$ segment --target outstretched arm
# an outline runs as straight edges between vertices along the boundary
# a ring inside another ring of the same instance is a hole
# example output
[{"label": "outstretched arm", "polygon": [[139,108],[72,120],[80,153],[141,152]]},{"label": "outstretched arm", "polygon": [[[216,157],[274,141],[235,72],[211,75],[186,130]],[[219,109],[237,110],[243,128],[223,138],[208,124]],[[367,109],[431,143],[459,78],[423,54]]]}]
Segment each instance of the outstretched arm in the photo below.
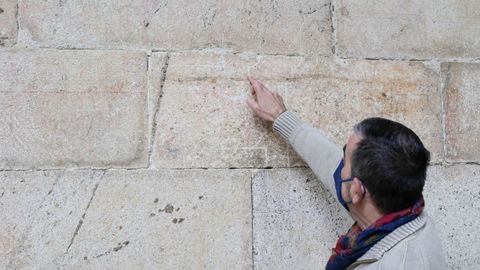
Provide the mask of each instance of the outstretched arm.
[{"label": "outstretched arm", "polygon": [[286,140],[290,143],[294,149],[305,161],[321,181],[324,186],[335,196],[335,187],[333,175],[341,160],[343,155],[342,148],[327,139],[323,133],[318,129],[314,128],[309,124],[303,121],[294,113],[286,109],[282,98],[278,93],[270,91],[262,84],[258,81],[249,77],[252,88],[253,99],[249,99],[247,103],[257,116],[267,121],[273,122],[273,130],[277,132]]}]

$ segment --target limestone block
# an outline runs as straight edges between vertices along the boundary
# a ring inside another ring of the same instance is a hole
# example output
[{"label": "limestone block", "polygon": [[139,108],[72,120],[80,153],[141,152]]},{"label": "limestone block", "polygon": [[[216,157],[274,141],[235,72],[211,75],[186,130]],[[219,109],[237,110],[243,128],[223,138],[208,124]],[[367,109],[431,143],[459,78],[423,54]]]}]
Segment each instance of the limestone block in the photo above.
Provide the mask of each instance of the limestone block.
[{"label": "limestone block", "polygon": [[0,129],[0,168],[10,169],[16,168],[91,167],[113,167],[117,166],[130,167],[146,165],[147,151],[146,128],[147,124],[146,99],[146,58],[143,52],[97,51],[42,50],[7,50],[0,52],[0,125],[6,128]]},{"label": "limestone block", "polygon": [[2,184],[0,188],[0,211],[2,215],[0,222],[0,269],[54,269],[60,262],[81,226],[87,208],[103,173],[99,171],[5,171],[0,173]]},{"label": "limestone block", "polygon": [[252,269],[252,249],[251,198],[250,194],[251,172],[241,170],[173,170],[169,171],[137,170],[110,170],[99,187],[87,213],[83,225],[60,268],[77,269],[103,269],[107,266],[116,269]]},{"label": "limestone block", "polygon": [[264,53],[323,55],[331,55],[331,28],[330,1],[326,0],[311,1],[305,0],[283,1],[236,1],[214,0],[195,1],[185,0],[155,1],[151,0],[139,1],[130,0],[114,1],[41,1],[19,0],[20,18],[19,43],[29,46],[54,46],[104,48],[150,48],[175,50],[214,47],[230,48],[235,51],[251,50]]},{"label": "limestone block", "polygon": [[0,46],[11,46],[16,42],[17,28],[16,14],[17,12],[17,1],[13,0],[0,0]]},{"label": "limestone block", "polygon": [[480,2],[476,0],[431,0],[411,1],[407,0],[395,1],[373,1],[363,0],[359,1],[339,0],[335,2],[336,33],[338,54],[343,57],[370,58],[419,59],[442,58],[473,58],[480,57]]},{"label": "limestone block", "polygon": [[269,125],[253,115],[246,103],[250,90],[247,74],[256,76],[272,90],[278,92],[283,96],[288,108],[297,112],[302,119],[324,130],[327,136],[340,145],[345,143],[355,123],[366,117],[381,116],[402,122],[416,131],[432,153],[432,161],[442,159],[441,102],[439,84],[439,75],[420,63],[410,63],[390,61],[352,61],[337,62],[328,59],[308,60],[302,57],[276,56],[258,56],[246,54],[233,54],[214,52],[199,53],[173,53],[170,58],[157,121],[157,134],[152,157],[153,165],[159,167],[271,167],[296,166],[305,164],[279,136],[271,133]]},{"label": "limestone block", "polygon": [[478,138],[480,135],[480,112],[478,109],[480,105],[480,97],[479,93],[480,85],[480,64],[444,63],[442,67],[445,89],[445,123],[446,133],[447,159],[451,161],[467,161],[480,162],[480,142]]},{"label": "limestone block", "polygon": [[480,237],[477,232],[478,230],[478,221],[480,214],[480,194],[479,190],[480,182],[480,167],[473,165],[457,165],[449,167],[433,166],[429,170],[426,184],[424,194],[426,202],[426,210],[435,222],[436,227],[439,232],[449,269],[477,269],[480,264],[480,256],[478,252],[480,249]]},{"label": "limestone block", "polygon": [[346,211],[342,210],[336,200],[309,169],[275,169],[259,171],[252,180],[254,246],[254,261],[255,269],[319,269],[325,265],[329,257],[339,235],[344,234],[353,223]]}]

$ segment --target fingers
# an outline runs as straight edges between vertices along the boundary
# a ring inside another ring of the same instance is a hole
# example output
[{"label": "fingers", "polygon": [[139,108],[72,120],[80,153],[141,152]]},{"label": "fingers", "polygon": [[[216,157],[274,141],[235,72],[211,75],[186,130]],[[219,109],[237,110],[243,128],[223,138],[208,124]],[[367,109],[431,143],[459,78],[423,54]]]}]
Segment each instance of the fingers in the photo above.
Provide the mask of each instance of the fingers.
[{"label": "fingers", "polygon": [[254,111],[256,115],[265,120],[269,121],[273,121],[270,116],[261,109],[257,102],[252,99],[248,99],[247,102],[248,106]]},{"label": "fingers", "polygon": [[264,91],[266,88],[257,80],[250,76],[248,76],[248,81],[249,79],[251,86],[252,84],[252,94],[254,95],[259,92]]}]

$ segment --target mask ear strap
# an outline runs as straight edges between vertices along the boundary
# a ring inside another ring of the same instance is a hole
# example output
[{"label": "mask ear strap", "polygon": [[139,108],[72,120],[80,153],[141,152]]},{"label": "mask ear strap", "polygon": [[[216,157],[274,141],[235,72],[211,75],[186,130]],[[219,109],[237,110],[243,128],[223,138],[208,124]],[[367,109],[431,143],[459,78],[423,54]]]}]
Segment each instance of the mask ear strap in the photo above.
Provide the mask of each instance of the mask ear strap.
[{"label": "mask ear strap", "polygon": [[[354,180],[353,176],[352,178],[349,178],[345,180],[342,180],[342,184],[345,183],[350,182]],[[351,203],[352,203],[352,199],[350,197],[350,201],[345,201],[346,204]]]},{"label": "mask ear strap", "polygon": [[362,198],[363,199],[366,195],[367,191],[363,184],[363,182],[361,185],[363,193]]}]

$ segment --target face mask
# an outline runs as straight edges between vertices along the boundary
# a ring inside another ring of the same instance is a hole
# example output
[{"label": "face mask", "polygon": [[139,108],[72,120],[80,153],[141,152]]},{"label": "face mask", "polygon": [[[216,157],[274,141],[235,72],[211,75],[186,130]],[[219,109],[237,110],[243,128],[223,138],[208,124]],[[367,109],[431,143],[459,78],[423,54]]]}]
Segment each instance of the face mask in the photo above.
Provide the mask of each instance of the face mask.
[{"label": "face mask", "polygon": [[341,172],[344,165],[343,158],[342,160],[334,173],[334,175],[335,187],[338,200],[343,207],[348,211],[349,211],[348,206],[347,208],[347,203],[351,203],[351,201],[345,202],[342,196],[342,183],[353,181],[353,178],[351,178],[344,180],[341,177]]}]

